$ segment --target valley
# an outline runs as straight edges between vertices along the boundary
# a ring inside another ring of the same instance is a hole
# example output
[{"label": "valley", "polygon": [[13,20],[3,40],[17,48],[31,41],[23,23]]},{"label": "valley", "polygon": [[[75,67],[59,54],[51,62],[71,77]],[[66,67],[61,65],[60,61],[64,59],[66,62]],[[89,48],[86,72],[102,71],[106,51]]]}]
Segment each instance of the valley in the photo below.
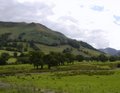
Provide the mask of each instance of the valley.
[{"label": "valley", "polygon": [[119,93],[119,88],[120,79],[119,81],[120,73],[120,56],[113,56],[109,54],[107,54],[102,51],[98,50],[87,43],[83,41],[79,41],[67,37],[63,34],[59,32],[55,31],[52,30],[41,24],[35,23],[28,23],[20,22],[22,23],[10,22],[0,22],[0,93],[56,93]]}]

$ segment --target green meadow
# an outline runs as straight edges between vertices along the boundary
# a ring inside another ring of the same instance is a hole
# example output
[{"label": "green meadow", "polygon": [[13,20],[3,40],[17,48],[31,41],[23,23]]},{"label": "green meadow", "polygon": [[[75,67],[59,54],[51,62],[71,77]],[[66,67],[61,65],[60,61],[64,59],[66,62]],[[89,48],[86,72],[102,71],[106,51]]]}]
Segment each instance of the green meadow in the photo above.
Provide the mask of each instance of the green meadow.
[{"label": "green meadow", "polygon": [[104,62],[106,63],[98,62],[77,62],[74,64],[66,64],[65,66],[55,67],[48,71],[46,66],[43,70],[35,70],[32,65],[27,64],[25,65],[12,65],[0,66],[0,75],[1,73],[0,80],[0,93],[119,93],[120,89],[120,71],[118,67],[117,69],[117,64],[119,64],[119,62]]}]

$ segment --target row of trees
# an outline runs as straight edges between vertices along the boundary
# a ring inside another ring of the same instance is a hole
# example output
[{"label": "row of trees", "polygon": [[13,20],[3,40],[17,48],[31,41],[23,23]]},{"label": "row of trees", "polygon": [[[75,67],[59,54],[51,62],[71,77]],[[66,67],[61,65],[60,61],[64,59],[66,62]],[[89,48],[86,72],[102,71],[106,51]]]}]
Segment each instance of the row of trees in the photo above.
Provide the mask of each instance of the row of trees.
[{"label": "row of trees", "polygon": [[[17,58],[17,63],[21,63],[24,64],[26,63],[33,64],[33,65],[37,70],[40,66],[41,69],[43,69],[44,65],[48,65],[48,69],[51,69],[52,66],[57,66],[64,65],[66,61],[67,64],[71,64],[75,61],[83,62],[81,61],[85,60],[89,62],[90,61],[99,61],[103,62],[110,61],[115,61],[120,60],[120,57],[116,56],[109,56],[111,57],[106,56],[103,54],[100,55],[96,57],[95,56],[91,57],[85,57],[81,55],[74,55],[68,52],[66,53],[62,53],[50,52],[49,54],[45,54],[42,52],[34,51],[32,51],[27,54],[21,53],[19,56],[16,51],[13,56],[15,58]],[[5,65],[7,64],[7,60],[11,57],[8,53],[2,53],[0,57],[0,65]]]},{"label": "row of trees", "polygon": [[40,66],[42,70],[43,68],[43,67],[46,63],[48,65],[48,69],[49,69],[53,66],[65,65],[64,64],[64,62],[70,63],[74,62],[74,56],[72,54],[68,53],[65,54],[61,53],[50,52],[50,53],[45,55],[43,52],[37,52],[33,51],[35,52],[30,52],[30,57],[29,55],[30,60],[30,64],[31,62],[34,66],[34,67],[38,69],[39,65]]},{"label": "row of trees", "polygon": [[65,63],[65,62],[69,64],[70,63],[74,63],[72,62],[77,61],[82,62],[84,60],[89,61],[87,62],[92,61],[102,61],[100,62],[115,61],[120,60],[120,57],[116,56],[109,56],[111,57],[106,56],[103,54],[100,55],[95,57],[96,56],[92,57],[85,57],[81,55],[76,55],[76,56],[70,53],[60,53],[52,52],[48,54],[45,55],[45,54],[41,52],[37,52],[33,51],[35,52],[30,52],[30,57],[29,55],[30,61],[34,66],[35,68],[36,66],[37,70],[40,65],[41,69],[43,69],[43,67],[46,63],[48,65],[48,69],[49,69],[53,66],[55,66],[64,65]]}]

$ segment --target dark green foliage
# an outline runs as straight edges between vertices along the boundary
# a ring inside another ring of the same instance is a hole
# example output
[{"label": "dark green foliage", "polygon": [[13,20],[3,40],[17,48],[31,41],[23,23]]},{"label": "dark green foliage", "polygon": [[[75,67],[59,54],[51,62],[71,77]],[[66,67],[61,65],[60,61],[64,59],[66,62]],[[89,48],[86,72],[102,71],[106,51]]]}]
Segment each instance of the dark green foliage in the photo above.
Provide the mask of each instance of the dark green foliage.
[{"label": "dark green foliage", "polygon": [[120,68],[120,63],[116,65],[118,66],[116,67]]},{"label": "dark green foliage", "polygon": [[80,55],[77,55],[76,58],[77,61],[82,62],[84,60],[84,56]]},{"label": "dark green foliage", "polygon": [[26,64],[30,63],[29,57],[25,56],[21,57],[17,57],[17,59],[18,63],[22,64]]},{"label": "dark green foliage", "polygon": [[59,62],[58,57],[56,54],[57,53],[52,52],[44,56],[44,62],[48,65],[48,69],[51,69],[52,66],[58,66]]},{"label": "dark green foliage", "polygon": [[57,58],[59,61],[59,65],[64,65],[65,61],[66,57],[65,59],[65,54],[61,53],[59,53],[57,54]]},{"label": "dark green foliage", "polygon": [[16,52],[14,52],[13,56],[16,58],[18,55],[18,53]]},{"label": "dark green foliage", "polygon": [[104,62],[108,61],[108,57],[103,54],[102,54],[98,56],[98,60]]},{"label": "dark green foliage", "polygon": [[30,62],[34,65],[35,68],[36,66],[37,70],[40,65],[42,70],[43,69],[43,65],[44,65],[43,59],[44,53],[35,51],[34,51],[30,52],[30,54],[29,58]]},{"label": "dark green foliage", "polygon": [[75,59],[75,56],[73,54],[69,53],[65,53],[65,61],[68,63],[73,63]]},{"label": "dark green foliage", "polygon": [[41,50],[35,45],[35,41],[31,40],[29,43],[30,47],[34,49],[35,50]]},{"label": "dark green foliage", "polygon": [[75,48],[80,48],[80,43],[76,40],[68,39],[68,44]]},{"label": "dark green foliage", "polygon": [[95,56],[89,57],[89,61],[96,61],[107,62],[109,59],[110,58],[103,54],[98,55],[100,56]]},{"label": "dark green foliage", "polygon": [[19,56],[20,57],[25,57],[25,55],[22,51]]},{"label": "dark green foliage", "polygon": [[22,52],[24,47],[22,43],[21,43],[19,44],[18,44],[17,48],[19,52]]},{"label": "dark green foliage", "polygon": [[72,52],[72,48],[67,48],[63,50],[63,53],[71,53]]},{"label": "dark green foliage", "polygon": [[117,61],[118,59],[118,57],[116,56],[110,56],[109,59],[109,61],[114,62],[112,61]]},{"label": "dark green foliage", "polygon": [[9,36],[12,34],[10,33],[3,33],[5,34],[1,34],[0,37],[0,46],[7,46],[7,41],[9,41]]},{"label": "dark green foliage", "polygon": [[93,56],[89,59],[92,61],[99,61],[99,57],[97,56]]},{"label": "dark green foliage", "polygon": [[0,65],[6,65],[8,63],[6,62],[9,58],[9,54],[7,53],[2,53],[0,57]]},{"label": "dark green foliage", "polygon": [[19,34],[18,39],[21,40],[23,39],[23,36],[27,33],[22,32],[24,33]]}]

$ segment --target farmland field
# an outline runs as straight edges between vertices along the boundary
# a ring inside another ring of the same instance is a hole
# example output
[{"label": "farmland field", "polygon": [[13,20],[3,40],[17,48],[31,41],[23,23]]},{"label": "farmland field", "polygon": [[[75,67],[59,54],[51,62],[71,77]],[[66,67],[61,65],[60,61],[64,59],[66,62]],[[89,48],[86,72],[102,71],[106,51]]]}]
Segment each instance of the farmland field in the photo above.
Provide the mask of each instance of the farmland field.
[{"label": "farmland field", "polygon": [[[113,63],[111,62],[102,63],[98,62],[99,63],[93,62],[94,63],[80,62],[82,63],[78,63],[71,65],[62,66],[58,68],[54,67],[51,71],[47,71],[45,67],[44,70],[45,71],[35,71],[31,65],[19,65],[1,66],[0,69],[0,73],[2,73],[0,77],[0,93],[119,93],[120,89],[120,69],[115,67],[118,62]],[[9,71],[9,74],[4,74],[4,73],[8,73]],[[32,71],[32,73],[29,72]],[[14,72],[16,73],[11,73]]]}]

